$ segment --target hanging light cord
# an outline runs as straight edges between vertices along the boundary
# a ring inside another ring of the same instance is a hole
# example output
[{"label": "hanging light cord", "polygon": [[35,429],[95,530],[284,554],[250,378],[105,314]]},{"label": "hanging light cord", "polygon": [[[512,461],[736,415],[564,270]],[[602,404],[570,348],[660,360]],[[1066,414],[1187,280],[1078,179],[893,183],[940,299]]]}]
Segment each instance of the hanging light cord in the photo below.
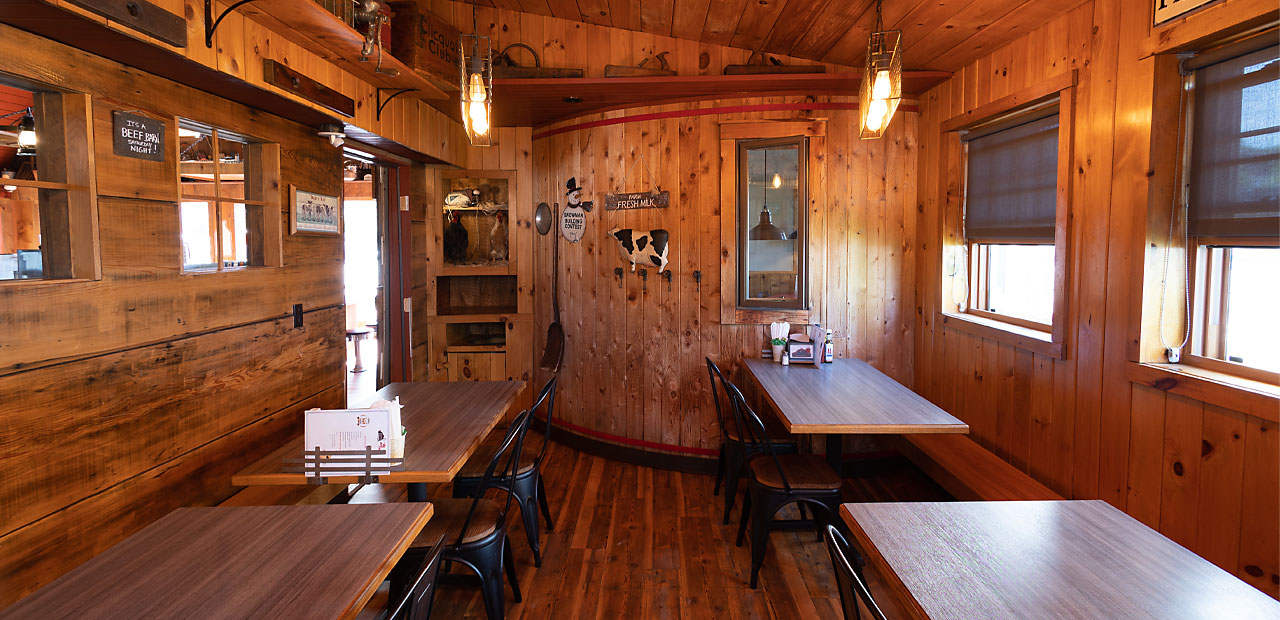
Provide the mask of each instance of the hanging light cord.
[{"label": "hanging light cord", "polygon": [[875,32],[879,32],[883,31],[883,26],[881,8],[882,0],[877,0],[876,5],[876,27]]},{"label": "hanging light cord", "polygon": [[[1191,317],[1189,250],[1189,193],[1187,185],[1183,180],[1186,174],[1185,166],[1181,166],[1178,174],[1174,174],[1173,187],[1169,229],[1164,250],[1158,322],[1158,333],[1161,344],[1165,349],[1168,357],[1180,357],[1181,350],[1189,342]],[[1183,243],[1184,255],[1183,265],[1185,313],[1182,339],[1176,347],[1170,346],[1165,337],[1165,313],[1167,302],[1167,290],[1169,266],[1178,214],[1179,197],[1181,197],[1181,216],[1183,223]],[[1185,152],[1184,135],[1188,112],[1186,104],[1187,92],[1190,86],[1190,74],[1185,68],[1179,67],[1184,77],[1180,92],[1178,112],[1178,127],[1175,145],[1176,152],[1181,154]]]}]

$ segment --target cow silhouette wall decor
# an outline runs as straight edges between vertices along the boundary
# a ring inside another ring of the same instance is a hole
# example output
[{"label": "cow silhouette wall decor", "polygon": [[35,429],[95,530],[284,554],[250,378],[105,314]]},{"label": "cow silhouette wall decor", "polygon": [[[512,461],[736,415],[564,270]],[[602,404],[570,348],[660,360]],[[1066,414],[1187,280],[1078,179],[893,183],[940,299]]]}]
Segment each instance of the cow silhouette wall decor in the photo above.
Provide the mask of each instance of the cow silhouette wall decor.
[{"label": "cow silhouette wall decor", "polygon": [[657,267],[658,273],[665,271],[668,263],[668,250],[669,232],[664,229],[654,229],[645,233],[631,229],[614,228],[609,233],[619,243],[619,247],[622,257],[631,263],[631,271],[635,271],[637,265]]}]

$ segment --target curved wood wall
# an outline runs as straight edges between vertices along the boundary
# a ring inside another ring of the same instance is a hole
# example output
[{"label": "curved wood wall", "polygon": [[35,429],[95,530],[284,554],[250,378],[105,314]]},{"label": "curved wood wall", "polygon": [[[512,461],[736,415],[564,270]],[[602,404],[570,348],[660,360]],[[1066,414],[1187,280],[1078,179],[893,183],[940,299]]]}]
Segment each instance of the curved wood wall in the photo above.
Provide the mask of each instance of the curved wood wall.
[{"label": "curved wood wall", "polygon": [[[813,295],[817,321],[836,330],[838,355],[862,357],[900,381],[909,382],[914,374],[912,317],[906,302],[913,297],[917,113],[905,112],[895,118],[888,135],[880,141],[860,141],[852,134],[856,115],[849,109],[787,109],[662,118],[565,131],[533,140],[535,200],[564,204],[565,181],[574,176],[597,206],[587,217],[587,232],[579,244],[561,240],[559,277],[562,313],[568,340],[567,365],[561,379],[557,413],[572,424],[627,440],[650,442],[683,452],[714,456],[720,437],[709,393],[705,356],[732,370],[743,355],[759,355],[763,342],[763,326],[721,324],[721,218],[734,216],[722,212],[719,124],[752,120],[827,119],[825,165],[811,171],[811,179],[825,179],[811,195],[810,269],[827,284]],[[613,228],[669,229],[671,285],[650,269],[647,281],[629,271],[608,231]],[[841,99],[769,98],[636,108],[580,118],[563,124],[732,106],[831,107],[829,103],[852,103]],[[641,155],[649,165],[659,186],[671,192],[670,208],[615,212],[603,210],[604,192],[648,190],[642,163],[623,184],[623,178]],[[536,238],[536,350],[540,350],[550,315],[551,237]],[[624,267],[621,281],[613,270]]]}]

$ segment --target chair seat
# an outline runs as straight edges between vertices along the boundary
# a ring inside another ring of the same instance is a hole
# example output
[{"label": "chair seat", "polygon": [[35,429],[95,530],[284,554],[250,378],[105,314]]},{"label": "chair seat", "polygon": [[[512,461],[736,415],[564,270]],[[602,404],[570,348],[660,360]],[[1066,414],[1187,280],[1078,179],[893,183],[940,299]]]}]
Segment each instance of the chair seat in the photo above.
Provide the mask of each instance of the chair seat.
[{"label": "chair seat", "polygon": [[[824,456],[808,454],[783,454],[776,457],[785,473],[787,481],[793,489],[822,490],[835,490],[840,488],[841,480],[837,473],[828,465]],[[757,455],[747,464],[753,479],[764,486],[781,489],[785,487],[772,458],[767,455]]]},{"label": "chair seat", "polygon": [[[473,499],[460,499],[442,498],[432,500],[433,513],[430,519],[411,545],[411,548],[424,548],[436,545],[443,539],[446,544],[454,544],[470,509]],[[497,503],[486,499],[481,499],[462,542],[466,543],[482,539],[495,531],[501,511]]]},{"label": "chair seat", "polygon": [[[477,449],[459,471],[455,478],[479,478],[483,476],[493,456],[498,450],[505,435],[505,431],[497,432],[497,441],[490,441],[494,434],[490,435]],[[534,467],[536,458],[541,452],[542,445],[545,440],[540,436],[527,434],[521,453],[519,468],[519,473],[525,473]],[[506,463],[500,463],[500,467]]]}]

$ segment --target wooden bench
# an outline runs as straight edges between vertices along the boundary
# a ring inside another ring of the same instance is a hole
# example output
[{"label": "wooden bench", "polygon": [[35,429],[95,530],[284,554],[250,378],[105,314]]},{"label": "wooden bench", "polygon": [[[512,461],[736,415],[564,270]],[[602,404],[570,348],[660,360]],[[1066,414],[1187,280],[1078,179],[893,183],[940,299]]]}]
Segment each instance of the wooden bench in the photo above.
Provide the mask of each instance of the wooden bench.
[{"label": "wooden bench", "polygon": [[332,484],[330,485],[260,485],[247,487],[220,503],[219,506],[253,506],[326,504],[348,491],[347,485]]},{"label": "wooden bench", "polygon": [[935,481],[957,499],[963,501],[1060,500],[1064,498],[999,457],[985,449],[967,436],[937,434],[933,435],[902,435],[899,450]]}]

